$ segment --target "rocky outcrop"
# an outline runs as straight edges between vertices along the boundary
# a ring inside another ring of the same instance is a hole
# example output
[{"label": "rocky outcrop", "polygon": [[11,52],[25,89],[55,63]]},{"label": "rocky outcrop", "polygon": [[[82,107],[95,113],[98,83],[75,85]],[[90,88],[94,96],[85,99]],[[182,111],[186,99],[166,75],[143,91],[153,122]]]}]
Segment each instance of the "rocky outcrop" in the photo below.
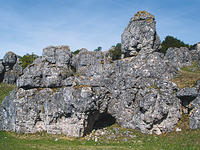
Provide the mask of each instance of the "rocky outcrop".
[{"label": "rocky outcrop", "polygon": [[182,68],[180,67],[188,66],[192,65],[193,61],[191,53],[188,48],[184,47],[180,47],[182,48],[170,48],[167,50],[165,55],[166,59],[167,59],[171,62],[175,64],[173,65],[177,65],[177,67]]},{"label": "rocky outcrop", "polygon": [[4,57],[2,62],[0,62],[0,82],[2,82],[10,84],[15,84],[18,77],[22,74],[23,70],[21,66],[18,58],[17,55],[12,52],[7,52],[9,53],[6,53]]},{"label": "rocky outcrop", "polygon": [[[156,52],[151,54],[141,53],[135,58],[129,58],[112,62],[102,53],[98,52],[90,52],[85,49],[81,51],[79,55],[73,57],[69,50],[63,47],[49,47],[44,49],[42,57],[38,59],[31,65],[25,69],[24,73],[17,81],[18,88],[5,98],[2,104],[1,113],[1,130],[4,130],[27,133],[34,133],[40,131],[46,131],[54,134],[59,133],[63,133],[69,136],[79,137],[84,135],[92,129],[94,124],[102,114],[111,114],[121,126],[140,130],[144,133],[159,133],[172,131],[180,117],[180,102],[173,93],[177,90],[176,85],[169,81],[177,70],[174,66],[170,65],[169,61],[164,59],[163,55]],[[74,68],[77,72],[72,72]]]},{"label": "rocky outcrop", "polygon": [[161,48],[160,43],[160,39],[156,32],[156,22],[154,16],[149,13],[145,11],[139,11],[130,21],[127,27],[124,31],[121,37],[122,51],[123,57],[126,57],[133,56],[137,55],[139,51],[149,51],[154,52],[152,51],[157,51]]},{"label": "rocky outcrop", "polygon": [[189,116],[190,122],[190,128],[192,129],[196,129],[200,128],[200,97],[198,96],[195,100],[191,102],[190,107],[190,112]]},{"label": "rocky outcrop", "polygon": [[1,61],[0,62],[0,82],[2,82],[4,77],[5,69],[5,68]]},{"label": "rocky outcrop", "polygon": [[177,93],[177,97],[181,100],[183,108],[183,112],[185,113],[189,113],[189,105],[198,95],[196,88],[191,88],[185,87],[187,88],[184,88],[178,91]]},{"label": "rocky outcrop", "polygon": [[200,42],[198,42],[195,47],[195,50],[200,51]]},{"label": "rocky outcrop", "polygon": [[[17,83],[18,88],[13,91],[9,96],[4,99],[0,111],[0,130],[28,133],[34,133],[40,131],[46,131],[54,134],[63,133],[69,136],[81,137],[93,129],[95,122],[100,122],[103,115],[109,114],[114,118],[119,125],[128,128],[137,129],[144,133],[152,134],[153,133],[159,134],[172,131],[178,122],[181,115],[181,101],[177,98],[176,93],[178,90],[176,84],[170,81],[177,73],[179,68],[161,53],[155,52],[159,49],[160,43],[157,37],[155,29],[155,19],[149,14],[140,12],[132,20],[122,37],[124,47],[123,51],[126,56],[132,56],[135,50],[137,55],[119,60],[113,61],[108,57],[107,52],[93,52],[83,49],[77,55],[73,55],[67,46],[61,46],[57,47],[53,46],[44,49],[42,57],[37,59],[25,69],[23,74],[18,78]],[[137,48],[131,45],[125,46],[132,41],[138,40]],[[129,26],[131,31],[128,34]],[[130,36],[125,39],[125,35]]]}]

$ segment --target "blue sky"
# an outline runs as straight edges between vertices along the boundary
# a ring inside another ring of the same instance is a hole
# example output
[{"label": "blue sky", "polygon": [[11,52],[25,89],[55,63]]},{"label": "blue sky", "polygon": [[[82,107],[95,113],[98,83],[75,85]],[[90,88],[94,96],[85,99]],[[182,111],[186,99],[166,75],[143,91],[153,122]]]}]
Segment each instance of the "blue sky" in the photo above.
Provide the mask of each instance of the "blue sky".
[{"label": "blue sky", "polygon": [[133,17],[136,12],[140,10],[146,10],[156,16],[155,17],[157,22],[157,31],[162,41],[166,35],[170,35],[174,36],[184,41],[185,43],[194,44],[200,41],[200,0],[120,0],[0,0],[0,59],[4,56],[7,51],[12,51],[21,56],[27,53],[34,53],[40,55],[42,54],[42,49],[51,45],[69,45],[72,51],[82,48],[86,48],[89,50],[93,50],[99,46],[103,46],[103,50],[109,49],[113,45],[121,41],[121,35],[128,23],[131,17]]}]

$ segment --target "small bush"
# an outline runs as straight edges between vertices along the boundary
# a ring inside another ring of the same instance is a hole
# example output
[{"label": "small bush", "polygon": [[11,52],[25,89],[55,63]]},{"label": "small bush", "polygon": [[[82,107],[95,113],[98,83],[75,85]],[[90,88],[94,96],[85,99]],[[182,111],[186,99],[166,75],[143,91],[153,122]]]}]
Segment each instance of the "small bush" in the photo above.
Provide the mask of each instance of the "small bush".
[{"label": "small bush", "polygon": [[121,53],[122,55],[121,50],[121,43],[117,43],[119,44],[116,44],[116,46],[113,46],[109,51],[109,53],[112,58],[112,60],[117,60],[121,59]]},{"label": "small bush", "polygon": [[75,55],[79,53],[80,51],[80,49],[78,49],[73,52],[71,52]]},{"label": "small bush", "polygon": [[166,36],[163,42],[161,43],[162,47],[161,52],[165,54],[168,48],[171,47],[178,47],[176,48],[185,47],[190,48],[190,45],[188,44],[186,44],[182,41],[172,36]]},{"label": "small bush", "polygon": [[28,65],[32,64],[35,59],[39,57],[38,56],[34,54],[29,55],[31,54],[27,54],[25,55],[19,59],[21,62],[22,68],[25,69]]}]

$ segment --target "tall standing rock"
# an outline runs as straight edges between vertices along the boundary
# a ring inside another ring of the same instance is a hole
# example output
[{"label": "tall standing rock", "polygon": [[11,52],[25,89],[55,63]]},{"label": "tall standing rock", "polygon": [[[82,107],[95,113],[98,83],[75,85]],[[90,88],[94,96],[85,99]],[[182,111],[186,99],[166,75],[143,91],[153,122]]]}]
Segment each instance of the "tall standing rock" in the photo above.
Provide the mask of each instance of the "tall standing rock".
[{"label": "tall standing rock", "polygon": [[121,37],[122,48],[122,52],[123,56],[121,57],[127,57],[137,55],[138,52],[142,50],[155,51],[160,49],[161,48],[160,43],[160,39],[156,32],[156,22],[154,16],[149,13],[145,11],[139,11],[130,21],[127,27],[124,31]]}]

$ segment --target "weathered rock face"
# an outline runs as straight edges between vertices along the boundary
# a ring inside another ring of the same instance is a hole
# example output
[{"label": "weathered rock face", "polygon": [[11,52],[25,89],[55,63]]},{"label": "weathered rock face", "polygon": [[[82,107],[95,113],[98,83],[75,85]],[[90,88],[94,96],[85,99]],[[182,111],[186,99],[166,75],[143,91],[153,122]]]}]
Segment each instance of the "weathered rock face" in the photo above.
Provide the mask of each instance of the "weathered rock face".
[{"label": "weathered rock face", "polygon": [[198,42],[195,47],[196,50],[199,51],[200,51],[200,42]]},{"label": "weathered rock face", "polygon": [[[140,16],[136,15],[135,22],[131,28],[137,28],[136,25],[143,26],[147,26],[148,31],[142,32],[143,27],[139,28],[138,32],[130,32],[131,39],[137,39],[135,36],[141,32],[140,43],[143,45],[136,56],[114,61],[110,60],[106,53],[98,52],[90,52],[83,48],[78,55],[72,55],[68,47],[64,46],[56,47],[48,47],[43,50],[43,56],[35,60],[33,64],[28,66],[24,71],[23,75],[17,80],[17,84],[18,88],[5,98],[0,109],[0,130],[4,130],[27,133],[34,133],[38,131],[46,131],[49,133],[63,133],[69,136],[79,137],[92,130],[94,124],[102,114],[109,114],[113,116],[118,124],[127,128],[138,129],[144,133],[155,133],[160,134],[166,132],[172,131],[180,117],[181,104],[175,93],[178,90],[177,85],[170,81],[178,71],[178,67],[165,58],[163,54],[154,51],[159,47],[159,42],[155,42],[156,39],[155,24],[154,18],[148,25],[149,14],[140,14]],[[134,51],[127,46],[127,52]],[[125,43],[130,38],[123,39]]]},{"label": "weathered rock face", "polygon": [[181,100],[183,108],[183,112],[185,113],[189,113],[189,105],[198,95],[196,88],[191,88],[185,87],[187,88],[184,88],[177,92],[177,97]]},{"label": "weathered rock face", "polygon": [[56,90],[48,88],[40,89],[33,89],[25,90],[20,88],[16,91],[14,91],[3,101],[1,110],[2,120],[0,126],[1,130],[13,131],[17,132],[28,133],[33,133],[42,131],[46,131],[53,134],[58,134],[62,133],[71,136],[80,137],[84,135],[87,130],[91,130],[96,119],[98,119],[98,109],[95,103],[98,101],[93,96],[93,92],[91,87],[85,87],[77,89],[72,87],[61,88]]},{"label": "weathered rock face", "polygon": [[[112,95],[112,100],[109,101],[108,112],[114,116],[119,124],[124,127],[129,128],[138,129],[145,133],[154,133],[160,134],[163,132],[167,132],[172,131],[174,127],[178,121],[180,117],[180,102],[173,93],[178,89],[175,84],[169,81],[169,80],[177,70],[172,66],[170,66],[168,61],[163,59],[163,55],[159,53],[155,53],[148,55],[140,53],[136,58],[129,58],[125,60],[121,60],[114,62],[113,69],[107,69],[110,70],[110,80],[106,87],[108,87]],[[109,77],[104,77],[105,80]]]},{"label": "weathered rock face", "polygon": [[0,64],[0,82],[2,82],[4,77],[5,69],[1,61]]},{"label": "weathered rock face", "polygon": [[137,55],[138,52],[142,50],[145,51],[149,50],[152,51],[150,52],[159,50],[161,48],[160,43],[160,39],[156,32],[156,22],[154,16],[149,13],[148,13],[145,11],[140,11],[132,18],[131,19],[127,27],[124,31],[121,37],[122,38],[121,40],[123,57],[133,56]]},{"label": "weathered rock face", "polygon": [[89,51],[86,49],[81,49],[81,51],[76,55],[72,58],[72,64],[75,69],[76,67],[76,72],[81,75],[90,77],[92,76],[96,78],[97,77],[102,76],[102,73],[105,72],[105,67],[107,64],[111,64],[111,59],[107,57],[107,53],[105,52],[93,52]]},{"label": "weathered rock face", "polygon": [[72,55],[68,47],[62,46],[60,47],[49,47],[44,49],[42,58],[39,58],[34,61],[33,64],[28,67],[24,70],[24,74],[18,79],[17,83],[18,87],[22,87],[26,89],[43,87],[54,87],[54,88],[58,87],[62,87],[64,83],[63,80],[72,75],[73,75],[73,72],[69,64],[70,64]]},{"label": "weathered rock face", "polygon": [[166,59],[167,59],[176,65],[180,68],[184,66],[188,66],[192,65],[193,59],[192,61],[192,56],[188,48],[184,47],[180,47],[182,48],[170,48],[167,50],[165,55]]},{"label": "weathered rock face", "polygon": [[190,110],[191,109],[190,113],[189,117],[190,115],[190,128],[192,129],[196,129],[200,128],[200,97],[198,96],[195,100],[191,102]]},{"label": "weathered rock face", "polygon": [[200,59],[200,51],[194,50],[190,50],[190,53],[193,61],[199,61]]},{"label": "weathered rock face", "polygon": [[10,67],[14,66],[14,65],[17,61],[17,57],[15,53],[11,52],[7,52],[9,53],[6,53],[3,59],[3,63],[5,66],[9,66]]},{"label": "weathered rock face", "polygon": [[21,66],[17,57],[17,55],[12,52],[7,52],[9,53],[6,53],[3,59],[3,60],[2,64],[0,61],[0,82],[4,81],[2,82],[10,84],[15,84],[18,77],[22,74],[23,70]]}]

